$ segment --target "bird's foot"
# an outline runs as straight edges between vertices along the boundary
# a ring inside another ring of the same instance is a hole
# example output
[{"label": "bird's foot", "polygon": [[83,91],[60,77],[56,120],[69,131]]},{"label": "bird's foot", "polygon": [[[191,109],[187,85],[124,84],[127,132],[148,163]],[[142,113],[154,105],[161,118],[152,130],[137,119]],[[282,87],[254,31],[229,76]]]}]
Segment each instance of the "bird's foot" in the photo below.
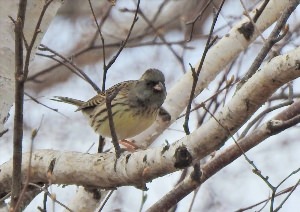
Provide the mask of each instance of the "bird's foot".
[{"label": "bird's foot", "polygon": [[134,152],[138,149],[140,148],[135,144],[132,142],[125,139],[121,140],[118,142],[125,147],[129,152]]}]

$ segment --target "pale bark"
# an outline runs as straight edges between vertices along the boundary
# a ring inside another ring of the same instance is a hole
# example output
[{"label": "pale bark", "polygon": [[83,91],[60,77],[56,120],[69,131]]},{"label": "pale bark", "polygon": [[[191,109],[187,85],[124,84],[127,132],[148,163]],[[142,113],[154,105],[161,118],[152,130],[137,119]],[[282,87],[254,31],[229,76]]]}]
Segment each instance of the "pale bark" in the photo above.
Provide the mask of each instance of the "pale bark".
[{"label": "pale bark", "polygon": [[[9,111],[14,101],[14,56],[14,25],[12,21],[9,17],[10,15],[15,21],[17,17],[16,17],[18,9],[18,0],[13,0],[9,1],[1,0],[0,3],[0,24],[1,28],[0,45],[0,133],[5,129],[4,124]],[[24,27],[24,37],[29,44],[33,36],[38,19],[45,1],[43,0],[33,1],[28,1],[28,2]],[[61,1],[56,0],[51,3],[44,16],[42,23],[40,27],[41,32],[38,35],[32,52],[30,56],[32,61],[33,60],[37,47],[40,43],[42,38],[46,31],[50,23],[56,14],[57,11],[61,5]],[[25,59],[25,53],[24,56]]]},{"label": "pale bark", "polygon": [[[33,171],[33,175],[29,178],[34,182],[48,182],[62,184],[75,184],[85,186],[95,186],[105,188],[120,186],[132,185],[142,188],[146,182],[163,175],[176,171],[174,154],[179,147],[185,146],[194,161],[197,161],[210,153],[225,142],[230,134],[226,129],[230,130],[232,134],[248,120],[251,116],[269,97],[278,88],[285,83],[300,76],[298,63],[300,52],[299,48],[286,55],[277,57],[267,64],[248,81],[235,95],[227,105],[216,115],[216,119],[220,122],[222,126],[212,118],[189,136],[178,141],[168,148],[166,146],[133,153],[126,153],[118,160],[116,171],[114,169],[115,154],[111,153],[93,155],[78,153],[66,153],[50,150],[39,150],[34,152]],[[249,19],[245,18],[214,46],[210,49],[201,72],[196,91],[196,96],[206,88],[223,69],[227,65],[252,43],[259,34],[255,31],[249,42],[236,30]],[[135,138],[136,142],[142,147],[147,148],[157,136],[171,124],[172,124],[186,106],[191,88],[192,77],[189,71],[168,93],[168,97],[164,106],[172,116],[171,122],[162,122],[154,124],[152,128]],[[2,122],[9,110],[13,102],[13,81],[14,77],[13,72],[13,50],[8,46],[0,47],[0,112],[0,133],[4,129]],[[260,31],[264,31],[277,20],[287,3],[279,0],[275,0],[270,2],[256,24]],[[11,160],[0,167],[2,171],[0,177],[0,192],[8,192],[10,188],[11,170]],[[97,207],[97,202],[88,195],[85,196],[84,190],[80,189],[80,195],[76,197],[75,202],[70,204],[70,207],[78,208],[77,204],[83,207],[88,206],[90,210]],[[55,158],[57,159],[53,174],[48,178],[46,174],[50,161]],[[26,180],[28,153],[24,155],[22,174]],[[87,205],[82,205],[82,196],[92,201]],[[0,17],[3,14],[1,6]],[[50,19],[54,16],[51,12]],[[33,35],[27,34],[28,38]]]},{"label": "pale bark", "polygon": [[80,186],[76,194],[72,200],[68,205],[71,209],[77,212],[92,211],[99,207],[100,204],[102,203],[106,196],[109,191],[107,190],[101,190],[100,197],[98,198],[93,195],[93,193],[89,192],[84,188],[81,186]]},{"label": "pale bark", "polygon": [[[282,85],[300,76],[299,61],[300,47],[286,54],[276,57],[266,64],[251,78],[244,85],[220,111],[215,116],[218,122],[213,117],[209,120],[191,134],[183,138],[171,145],[130,153],[124,152],[118,160],[115,168],[115,153],[113,152],[92,155],[72,152],[61,152],[53,150],[38,150],[33,152],[32,171],[31,182],[48,182],[60,184],[75,184],[85,186],[93,186],[103,188],[109,188],[128,185],[133,185],[143,189],[146,183],[158,177],[175,171],[190,165],[194,161],[198,161],[215,150],[227,140],[227,138],[246,122],[253,113]],[[11,175],[12,161],[9,161],[1,166],[0,187],[0,193],[9,191]],[[23,179],[25,181],[28,165],[29,153],[24,154],[22,169]],[[175,153],[183,149],[186,156],[183,161],[179,161]],[[55,159],[55,165],[52,175],[47,174],[49,163]],[[178,162],[184,162],[179,165]]]},{"label": "pale bark", "polygon": [[[254,41],[260,34],[255,30],[250,41],[245,39],[245,38],[238,30],[244,23],[249,22],[249,18],[245,17],[236,24],[228,33],[209,50],[200,73],[195,93],[195,96],[199,95],[215,78],[219,73]],[[191,89],[191,83],[193,79],[191,70],[189,71],[169,90],[167,98],[163,106],[165,107],[172,117],[171,122],[162,124],[159,122],[154,123],[150,128],[134,138],[138,145],[144,148],[148,146],[169,126],[173,123],[186,107]],[[256,27],[261,33],[265,30],[279,18],[283,10],[287,7],[287,3],[284,1],[278,0],[274,0],[269,2],[267,6],[256,23]],[[255,12],[260,5],[258,7],[254,8],[250,14],[255,14]],[[192,66],[197,68],[199,64]]]}]

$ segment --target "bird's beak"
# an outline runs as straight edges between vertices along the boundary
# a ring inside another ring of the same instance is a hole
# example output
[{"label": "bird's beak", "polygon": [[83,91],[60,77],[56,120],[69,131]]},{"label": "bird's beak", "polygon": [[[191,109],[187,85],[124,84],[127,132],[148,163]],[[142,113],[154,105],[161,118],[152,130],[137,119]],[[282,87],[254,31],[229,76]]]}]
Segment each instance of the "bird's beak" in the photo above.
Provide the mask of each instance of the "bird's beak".
[{"label": "bird's beak", "polygon": [[158,91],[159,92],[164,90],[164,86],[163,83],[160,82],[153,87],[155,91]]}]

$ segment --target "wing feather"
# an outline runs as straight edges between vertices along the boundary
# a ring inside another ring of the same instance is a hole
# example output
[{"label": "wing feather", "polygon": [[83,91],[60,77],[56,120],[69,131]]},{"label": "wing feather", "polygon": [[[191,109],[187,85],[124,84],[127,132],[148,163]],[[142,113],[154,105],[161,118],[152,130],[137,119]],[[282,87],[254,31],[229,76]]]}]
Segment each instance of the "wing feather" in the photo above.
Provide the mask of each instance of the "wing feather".
[{"label": "wing feather", "polygon": [[116,98],[125,96],[128,92],[130,88],[136,81],[137,80],[132,80],[128,81],[125,81],[117,84],[111,87],[104,92],[102,92],[98,94],[92,98],[80,105],[76,111],[85,109],[95,107],[99,105],[104,104],[106,100],[106,93],[109,95],[111,95],[117,88],[119,91],[119,93],[118,93]]}]

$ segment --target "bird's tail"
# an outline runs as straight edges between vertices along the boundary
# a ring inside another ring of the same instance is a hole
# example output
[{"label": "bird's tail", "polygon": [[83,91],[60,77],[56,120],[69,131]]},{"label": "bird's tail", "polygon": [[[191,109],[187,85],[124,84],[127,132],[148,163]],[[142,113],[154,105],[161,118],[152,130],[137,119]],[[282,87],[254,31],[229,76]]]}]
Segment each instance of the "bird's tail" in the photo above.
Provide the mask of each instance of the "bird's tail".
[{"label": "bird's tail", "polygon": [[56,96],[54,96],[54,99],[50,99],[54,101],[62,102],[74,105],[79,107],[85,102],[80,100],[79,100],[66,97]]}]

